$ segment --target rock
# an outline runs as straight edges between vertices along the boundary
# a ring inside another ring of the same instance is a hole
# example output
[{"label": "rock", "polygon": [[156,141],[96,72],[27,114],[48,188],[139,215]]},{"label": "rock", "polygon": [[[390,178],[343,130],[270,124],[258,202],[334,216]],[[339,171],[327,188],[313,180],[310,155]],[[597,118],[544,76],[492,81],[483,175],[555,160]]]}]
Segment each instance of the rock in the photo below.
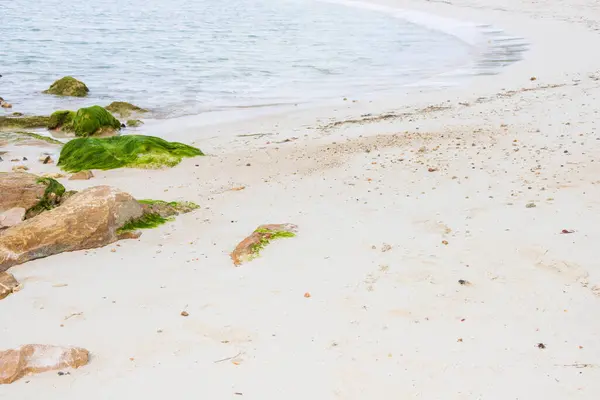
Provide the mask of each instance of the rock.
[{"label": "rock", "polygon": [[7,272],[0,272],[0,300],[5,298],[11,294],[20,290],[21,286],[14,277],[13,275]]},{"label": "rock", "polygon": [[23,113],[17,112],[13,112],[12,115],[13,116],[19,117],[24,115]]},{"label": "rock", "polygon": [[41,155],[38,160],[44,164],[52,164],[53,162],[53,161],[50,155]]},{"label": "rock", "polygon": [[45,116],[31,116],[27,117],[0,117],[0,130],[13,129],[25,129],[46,128],[50,118]]},{"label": "rock", "polygon": [[76,173],[75,173],[69,177],[69,180],[88,180],[93,177],[94,177],[93,173],[89,170],[83,170]]},{"label": "rock", "polygon": [[141,120],[127,120],[127,122],[126,126],[129,127],[138,127],[144,124],[143,123]]},{"label": "rock", "polygon": [[30,170],[29,169],[27,166],[23,165],[15,165],[17,166],[13,166],[12,169],[13,172],[18,172]]},{"label": "rock", "polygon": [[87,364],[89,360],[89,353],[86,349],[74,347],[64,347],[48,345],[28,344],[12,350],[0,351],[0,384],[9,384],[27,375],[31,375],[48,371],[57,370],[65,368],[78,368]]},{"label": "rock", "polygon": [[26,209],[21,207],[16,207],[0,213],[0,230],[5,229],[18,224],[22,222],[25,217]]},{"label": "rock", "polygon": [[82,82],[70,76],[66,76],[54,82],[47,90],[41,93],[63,96],[84,97],[90,92],[86,85]]},{"label": "rock", "polygon": [[127,135],[104,138],[78,138],[70,141],[63,146],[57,165],[67,172],[77,172],[83,170],[99,169],[105,170],[124,167],[141,168],[152,168],[171,167],[177,165],[183,157],[192,157],[204,155],[199,149],[178,142],[169,142],[157,137],[136,135]]},{"label": "rock", "polygon": [[42,175],[42,177],[46,178],[50,178],[55,179],[64,178],[65,176],[64,174],[58,173],[47,173]]},{"label": "rock", "polygon": [[148,112],[148,110],[141,108],[130,103],[124,102],[120,102],[116,101],[105,107],[109,111],[120,116],[124,118],[130,117],[129,116],[134,113],[144,113]]},{"label": "rock", "polygon": [[5,108],[12,108],[12,104],[9,103],[0,98],[0,107]]},{"label": "rock", "polygon": [[118,230],[130,221],[141,217],[143,213],[141,205],[130,195],[119,190],[108,186],[96,186],[72,195],[59,206],[53,209],[5,230],[0,237],[0,271],[4,271],[12,266],[36,259],[64,252],[101,247],[118,240]]},{"label": "rock", "polygon": [[0,172],[0,203],[0,213],[16,207],[21,207],[27,210],[37,205],[43,197],[48,186],[47,182],[40,182],[38,176],[31,174],[22,172],[16,173],[4,173]]},{"label": "rock", "polygon": [[199,206],[194,203],[190,202],[167,202],[159,200],[139,200],[139,202],[142,206],[144,213],[157,214],[164,218],[166,218],[184,213],[187,213],[199,208]]},{"label": "rock", "polygon": [[285,224],[268,224],[259,226],[253,233],[237,245],[237,246],[231,254],[231,257],[235,266],[238,266],[245,262],[250,261],[259,256],[260,251],[272,240],[285,237],[294,237],[297,231],[297,226],[292,224],[287,223]]},{"label": "rock", "polygon": [[53,130],[58,130],[73,131],[73,121],[75,117],[76,112],[68,110],[60,110],[51,114],[47,125],[48,129]]},{"label": "rock", "polygon": [[[121,130],[121,123],[109,112],[105,109],[99,106],[93,106],[79,109],[73,118],[69,128],[73,130],[76,136],[85,137],[94,135],[99,136],[114,135],[116,131]],[[65,130],[65,125],[63,125],[61,129]]]}]

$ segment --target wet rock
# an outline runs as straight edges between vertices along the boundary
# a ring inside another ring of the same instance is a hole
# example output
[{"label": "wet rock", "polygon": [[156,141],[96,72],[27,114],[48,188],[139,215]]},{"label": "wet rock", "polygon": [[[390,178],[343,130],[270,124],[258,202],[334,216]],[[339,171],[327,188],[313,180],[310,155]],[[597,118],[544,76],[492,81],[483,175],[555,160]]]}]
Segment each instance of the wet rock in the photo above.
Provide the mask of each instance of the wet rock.
[{"label": "wet rock", "polygon": [[64,347],[48,345],[30,344],[16,349],[3,351],[0,352],[0,384],[9,384],[27,375],[31,375],[44,372],[66,368],[78,368],[87,364],[89,360],[89,353],[86,349],[74,347]]},{"label": "wet rock", "polygon": [[13,166],[12,169],[13,172],[18,172],[30,170],[29,169],[27,166],[23,165],[15,165],[17,166]]},{"label": "wet rock", "polygon": [[0,213],[0,230],[8,228],[16,225],[20,223],[25,219],[26,209],[21,207],[16,207]]},{"label": "wet rock", "polygon": [[12,105],[6,101],[2,98],[0,96],[0,107],[5,108],[12,108]]},{"label": "wet rock", "polygon": [[245,262],[251,261],[252,260],[260,255],[260,251],[274,239],[289,237],[294,237],[297,231],[297,226],[292,224],[287,223],[285,224],[271,224],[261,225],[249,236],[239,243],[230,256],[235,266],[238,266]]},{"label": "wet rock", "polygon": [[22,286],[18,282],[13,275],[7,272],[0,272],[0,300],[5,298],[11,294],[20,290]]},{"label": "wet rock", "polygon": [[121,117],[126,118],[133,114],[140,114],[148,112],[148,110],[141,108],[130,103],[117,101],[113,102],[107,106],[105,108],[112,113],[119,115]]},{"label": "wet rock", "polygon": [[95,176],[93,174],[90,170],[83,170],[73,174],[69,177],[69,180],[88,180]]},{"label": "wet rock", "polygon": [[138,127],[144,124],[143,123],[141,120],[140,120],[127,120],[127,127]]},{"label": "wet rock", "polygon": [[141,217],[143,213],[141,205],[130,195],[119,190],[108,186],[96,186],[73,195],[63,202],[60,206],[5,230],[0,237],[0,271],[4,271],[12,266],[36,259],[64,252],[101,247],[114,242],[118,240],[118,230],[128,222]]},{"label": "wet rock", "polygon": [[46,128],[48,124],[50,118],[45,116],[11,117],[0,117],[0,130],[15,129],[25,129]]},{"label": "wet rock", "polygon": [[66,76],[54,82],[47,90],[41,93],[63,96],[82,97],[88,96],[89,90],[86,85],[82,82],[70,76]]},{"label": "wet rock", "polygon": [[[109,112],[105,109],[99,106],[93,106],[79,109],[72,118],[73,118],[69,128],[74,131],[76,136],[85,137],[94,135],[97,136],[107,136],[114,135],[117,131],[121,129],[121,123]],[[63,125],[61,129],[65,130],[65,125]]]}]

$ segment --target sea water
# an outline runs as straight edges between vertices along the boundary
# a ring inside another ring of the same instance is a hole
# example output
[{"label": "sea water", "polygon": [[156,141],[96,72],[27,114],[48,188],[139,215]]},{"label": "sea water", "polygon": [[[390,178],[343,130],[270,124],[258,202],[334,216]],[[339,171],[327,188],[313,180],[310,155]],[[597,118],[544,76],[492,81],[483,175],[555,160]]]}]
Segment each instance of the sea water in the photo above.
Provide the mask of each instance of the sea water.
[{"label": "sea water", "polygon": [[[13,0],[0,3],[0,95],[13,104],[13,112],[46,114],[59,109],[72,109],[95,104],[105,105],[113,101],[127,101],[152,110],[161,117],[194,115],[217,110],[290,104],[305,104],[326,99],[355,96],[394,89],[460,67],[473,57],[471,46],[457,37],[383,12],[312,0],[98,0],[92,1],[32,0]],[[64,98],[41,94],[54,80],[67,75],[74,76],[87,84],[91,92],[87,98]]]}]

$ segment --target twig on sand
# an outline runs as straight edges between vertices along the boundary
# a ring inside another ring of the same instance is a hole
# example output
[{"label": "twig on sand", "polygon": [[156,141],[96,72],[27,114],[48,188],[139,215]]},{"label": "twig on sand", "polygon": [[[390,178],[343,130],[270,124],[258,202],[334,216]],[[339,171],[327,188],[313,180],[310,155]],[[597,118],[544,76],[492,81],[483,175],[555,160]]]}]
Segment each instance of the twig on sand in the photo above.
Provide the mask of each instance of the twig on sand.
[{"label": "twig on sand", "polygon": [[567,364],[563,365],[557,364],[555,366],[569,367],[582,368],[594,367],[597,366],[593,364],[581,363],[575,363],[573,364]]},{"label": "twig on sand", "polygon": [[242,353],[243,352],[239,352],[239,353],[231,357],[226,358],[214,361],[214,363],[218,363],[234,359],[241,355]]}]

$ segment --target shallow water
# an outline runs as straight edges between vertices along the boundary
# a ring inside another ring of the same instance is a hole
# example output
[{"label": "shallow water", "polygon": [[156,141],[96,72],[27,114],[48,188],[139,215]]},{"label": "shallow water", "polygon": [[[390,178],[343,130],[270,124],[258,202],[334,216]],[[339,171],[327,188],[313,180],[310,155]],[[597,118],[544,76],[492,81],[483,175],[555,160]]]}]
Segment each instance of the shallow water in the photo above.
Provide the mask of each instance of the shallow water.
[{"label": "shallow water", "polygon": [[[391,89],[464,65],[472,58],[471,47],[457,38],[380,12],[309,0],[180,0],[160,1],[133,0],[122,2],[115,0],[73,1],[43,0],[32,7],[30,0],[12,0],[1,5],[0,42],[0,95],[14,104],[14,111],[46,114],[54,110],[94,104],[104,105],[114,100],[124,100],[155,110],[163,117],[197,114],[218,109],[313,102],[317,100],[356,95]],[[87,99],[67,99],[41,94],[53,81],[65,75],[72,75],[84,81],[92,91]]]}]

